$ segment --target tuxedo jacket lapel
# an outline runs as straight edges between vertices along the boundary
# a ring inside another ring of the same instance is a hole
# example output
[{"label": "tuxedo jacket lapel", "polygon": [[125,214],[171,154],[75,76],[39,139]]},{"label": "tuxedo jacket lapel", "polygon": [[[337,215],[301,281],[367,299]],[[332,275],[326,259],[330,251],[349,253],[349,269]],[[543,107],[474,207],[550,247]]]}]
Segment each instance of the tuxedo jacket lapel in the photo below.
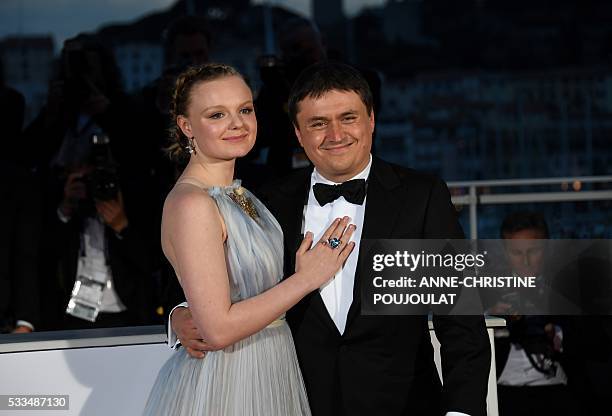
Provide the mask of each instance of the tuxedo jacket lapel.
[{"label": "tuxedo jacket lapel", "polygon": [[285,236],[285,248],[286,256],[288,261],[286,269],[286,275],[292,274],[295,269],[295,254],[303,238],[302,227],[304,207],[307,201],[309,186],[309,175],[307,180],[297,184],[296,188],[292,189],[291,197],[287,200],[287,204],[283,209],[286,215],[286,219],[281,222]]},{"label": "tuxedo jacket lapel", "polygon": [[398,193],[400,190],[401,182],[389,165],[377,158],[373,158],[372,168],[368,181],[366,207],[362,235],[362,239],[377,238],[384,238],[391,235],[394,227],[395,220],[400,213],[402,207],[398,203]]},{"label": "tuxedo jacket lapel", "polygon": [[[361,239],[374,239],[391,238],[395,224],[403,208],[399,202],[404,198],[398,198],[398,193],[402,191],[400,181],[389,165],[374,156],[368,181],[364,221]],[[352,321],[360,313],[361,295],[361,280],[363,272],[368,270],[367,260],[364,256],[364,249],[361,245],[353,290],[353,300],[348,312],[346,333]]]},{"label": "tuxedo jacket lapel", "polygon": [[[278,206],[273,212],[277,218],[283,229],[284,234],[285,252],[285,277],[293,274],[295,270],[295,257],[297,250],[303,239],[302,228],[305,205],[307,204],[311,178],[312,168],[301,171],[290,181],[285,182],[278,190],[284,197],[279,201]],[[337,328],[327,310],[318,290],[304,298],[303,302],[309,303],[310,307],[314,309],[320,318],[330,330],[334,331],[339,335]]]}]

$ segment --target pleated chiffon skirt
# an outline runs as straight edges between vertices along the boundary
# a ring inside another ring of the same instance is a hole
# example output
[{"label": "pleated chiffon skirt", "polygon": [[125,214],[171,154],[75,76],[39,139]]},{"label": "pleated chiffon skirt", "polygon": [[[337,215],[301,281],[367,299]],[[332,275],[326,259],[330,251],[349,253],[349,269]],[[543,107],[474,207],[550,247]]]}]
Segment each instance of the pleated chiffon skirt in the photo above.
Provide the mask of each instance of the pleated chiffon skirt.
[{"label": "pleated chiffon skirt", "polygon": [[165,416],[183,415],[204,416],[293,416],[310,415],[306,392],[297,360],[295,349],[288,325],[283,320],[280,325],[269,327],[220,351],[210,352],[202,359],[191,358],[182,347],[166,362],[160,371],[152,389],[143,414]]}]

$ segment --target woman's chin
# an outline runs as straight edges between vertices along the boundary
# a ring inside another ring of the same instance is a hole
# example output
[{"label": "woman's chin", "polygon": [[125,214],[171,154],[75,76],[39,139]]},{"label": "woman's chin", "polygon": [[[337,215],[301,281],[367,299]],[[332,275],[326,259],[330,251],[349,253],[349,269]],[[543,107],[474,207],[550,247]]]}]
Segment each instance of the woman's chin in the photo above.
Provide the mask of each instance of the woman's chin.
[{"label": "woman's chin", "polygon": [[244,157],[250,152],[253,147],[249,146],[250,147],[241,148],[231,152],[228,152],[225,159],[228,160],[234,160],[239,159]]},{"label": "woman's chin", "polygon": [[253,149],[255,142],[250,142],[252,143],[246,143],[239,145],[241,146],[236,146],[235,152],[231,152],[235,154],[234,158],[240,158],[245,156]]},{"label": "woman's chin", "polygon": [[211,149],[207,152],[202,151],[205,158],[211,160],[218,160],[229,161],[241,158],[247,155],[251,151],[254,146],[254,142],[244,142],[242,143],[235,143],[231,145],[222,147],[215,149]]}]

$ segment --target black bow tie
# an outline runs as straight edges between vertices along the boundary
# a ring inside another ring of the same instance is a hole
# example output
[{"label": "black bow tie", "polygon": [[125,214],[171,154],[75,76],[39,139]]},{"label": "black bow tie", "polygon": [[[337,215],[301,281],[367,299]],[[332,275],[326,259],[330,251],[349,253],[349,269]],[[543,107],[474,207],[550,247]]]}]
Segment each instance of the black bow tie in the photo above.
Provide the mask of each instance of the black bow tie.
[{"label": "black bow tie", "polygon": [[330,185],[319,183],[314,183],[313,188],[314,195],[321,206],[323,206],[335,200],[341,196],[345,197],[345,200],[353,204],[360,205],[363,203],[366,193],[366,181],[363,179],[355,179],[343,183],[339,185]]}]

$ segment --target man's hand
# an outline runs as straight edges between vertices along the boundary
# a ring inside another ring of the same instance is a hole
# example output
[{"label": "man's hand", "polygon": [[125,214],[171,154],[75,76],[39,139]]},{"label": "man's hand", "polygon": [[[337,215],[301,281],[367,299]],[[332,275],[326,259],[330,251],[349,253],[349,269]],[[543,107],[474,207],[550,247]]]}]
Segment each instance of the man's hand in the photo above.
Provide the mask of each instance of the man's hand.
[{"label": "man's hand", "polygon": [[202,338],[192,318],[190,310],[188,308],[180,307],[174,310],[171,315],[171,322],[172,328],[176,334],[181,344],[187,351],[190,356],[196,358],[204,358],[206,351],[211,351],[213,350]]},{"label": "man's hand", "polygon": [[80,202],[87,198],[87,189],[83,179],[88,170],[84,169],[79,169],[71,173],[68,177],[64,186],[64,197],[59,207],[63,215],[69,218],[72,217]]},{"label": "man's hand", "polygon": [[553,351],[559,353],[563,351],[563,333],[561,328],[552,323],[547,323],[544,328],[545,333],[550,341]]},{"label": "man's hand", "polygon": [[18,325],[20,326],[15,327],[12,333],[16,334],[21,333],[29,333],[33,332],[31,328],[27,326],[23,325]]},{"label": "man's hand", "polygon": [[119,192],[116,200],[112,200],[104,201],[96,200],[95,205],[98,213],[101,217],[103,221],[117,233],[119,233],[125,229],[128,225],[128,220],[125,211],[121,192]]}]

